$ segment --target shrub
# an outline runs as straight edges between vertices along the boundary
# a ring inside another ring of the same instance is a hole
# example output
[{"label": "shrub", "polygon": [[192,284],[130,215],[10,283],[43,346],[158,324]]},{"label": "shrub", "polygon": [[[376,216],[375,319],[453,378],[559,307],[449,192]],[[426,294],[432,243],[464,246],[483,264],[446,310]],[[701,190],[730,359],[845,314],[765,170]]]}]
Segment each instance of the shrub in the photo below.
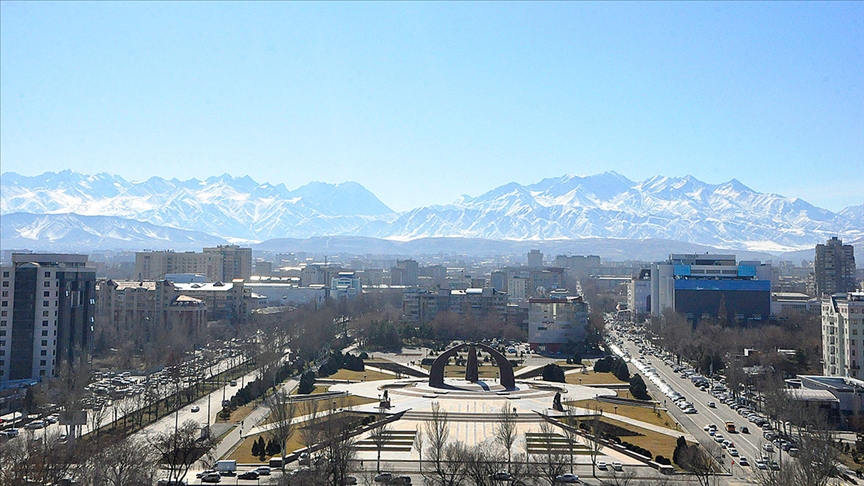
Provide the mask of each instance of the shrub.
[{"label": "shrub", "polygon": [[301,377],[298,389],[298,393],[303,394],[307,394],[311,393],[314,389],[315,379],[315,373],[311,371],[306,371]]},{"label": "shrub", "polygon": [[549,363],[543,368],[542,377],[544,381],[558,382],[563,383],[565,382],[565,378],[564,371],[561,367],[553,363]]}]

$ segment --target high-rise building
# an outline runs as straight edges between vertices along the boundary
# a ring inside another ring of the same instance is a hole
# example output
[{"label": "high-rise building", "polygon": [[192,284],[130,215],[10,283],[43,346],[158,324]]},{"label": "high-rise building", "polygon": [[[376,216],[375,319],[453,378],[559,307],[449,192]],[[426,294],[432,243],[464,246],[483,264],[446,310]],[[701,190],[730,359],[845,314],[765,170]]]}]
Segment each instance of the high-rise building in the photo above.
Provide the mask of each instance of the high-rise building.
[{"label": "high-rise building", "polygon": [[217,255],[221,262],[221,275],[216,279],[224,282],[230,282],[236,279],[242,279],[248,282],[252,273],[252,252],[251,248],[243,248],[237,245],[218,245],[217,247],[203,248],[203,254],[210,254]]},{"label": "high-rise building", "polygon": [[18,380],[30,380],[56,376],[61,363],[90,362],[95,318],[95,269],[87,266],[87,255],[59,254],[11,254],[11,264],[0,269],[0,345],[0,382]]},{"label": "high-rise building", "polygon": [[843,297],[837,296],[827,296],[822,299],[822,328],[823,374],[827,376],[835,376],[859,378],[862,355],[864,351],[864,308],[864,292],[850,292]]},{"label": "high-rise building", "polygon": [[543,268],[543,253],[538,250],[530,250],[527,256],[529,269],[538,270]]},{"label": "high-rise building", "polygon": [[815,280],[815,292],[817,297],[842,292],[852,292],[856,290],[856,280],[855,275],[856,267],[854,255],[854,247],[850,245],[845,245],[837,237],[833,237],[824,244],[817,244],[815,251],[814,274]]}]

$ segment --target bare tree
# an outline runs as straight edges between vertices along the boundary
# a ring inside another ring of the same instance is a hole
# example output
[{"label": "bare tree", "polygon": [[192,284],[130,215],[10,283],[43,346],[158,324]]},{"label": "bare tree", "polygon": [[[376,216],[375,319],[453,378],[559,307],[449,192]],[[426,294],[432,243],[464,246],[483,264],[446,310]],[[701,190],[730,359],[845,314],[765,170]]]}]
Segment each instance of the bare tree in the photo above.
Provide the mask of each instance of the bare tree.
[{"label": "bare tree", "polygon": [[324,462],[327,466],[326,473],[329,477],[333,486],[340,486],[345,485],[350,462],[355,453],[355,439],[352,433],[355,423],[351,418],[344,416],[338,416],[335,402],[330,402],[334,404],[322,424],[325,441],[324,454]]},{"label": "bare tree", "polygon": [[511,460],[511,451],[517,437],[516,410],[510,408],[508,402],[501,406],[500,412],[496,416],[497,422],[495,430],[495,439],[502,447],[505,450],[507,458],[507,471],[510,472]]},{"label": "bare tree", "polygon": [[556,477],[564,473],[567,467],[566,455],[562,454],[559,446],[560,442],[557,438],[563,438],[555,432],[553,426],[544,420],[540,425],[540,435],[542,447],[539,453],[534,453],[533,457],[531,461],[532,475],[548,482],[550,486],[555,486],[556,482]]},{"label": "bare tree", "polygon": [[612,469],[608,478],[605,479],[600,483],[604,486],[634,486],[637,484],[635,480],[635,470],[629,469],[626,471],[619,471]]},{"label": "bare tree", "polygon": [[106,406],[102,405],[98,405],[93,407],[87,415],[87,421],[90,432],[95,433],[98,437],[103,422],[106,418],[108,414],[108,410]]},{"label": "bare tree", "polygon": [[310,456],[310,462],[312,459],[312,449],[320,440],[320,430],[317,423],[318,422],[319,406],[318,400],[312,399],[303,402],[303,412],[306,417],[304,425],[300,430],[300,439]]},{"label": "bare tree", "polygon": [[419,468],[421,476],[423,475],[423,454],[424,440],[423,431],[419,426],[415,428],[414,447],[418,450]]},{"label": "bare tree", "polygon": [[87,443],[74,444],[60,440],[58,433],[52,433],[44,430],[38,433],[28,430],[22,436],[0,443],[0,475],[0,484],[6,485],[43,484],[55,484],[63,478],[77,474],[77,464],[84,461],[89,455]]},{"label": "bare tree", "polygon": [[86,464],[87,468],[87,476],[84,483],[94,486],[116,486],[147,485],[154,484],[156,477],[156,465],[159,459],[154,451],[146,441],[131,437],[113,444],[107,445],[103,450],[89,458]]},{"label": "bare tree", "polygon": [[[377,455],[376,464],[376,472],[380,472],[381,454],[390,439],[390,429],[389,424],[384,423],[376,427],[371,433],[370,437],[376,448]],[[379,422],[383,417],[379,416]]]},{"label": "bare tree", "polygon": [[212,438],[201,436],[198,422],[187,420],[180,425],[176,430],[159,433],[149,440],[149,444],[159,457],[159,461],[168,473],[168,480],[183,481],[193,464],[210,450],[213,445]]},{"label": "bare tree", "polygon": [[697,445],[690,445],[685,449],[679,453],[679,464],[683,468],[691,473],[701,486],[710,486],[717,483],[717,464],[714,458],[717,447],[715,443],[710,443],[707,448]]},{"label": "bare tree", "polygon": [[601,420],[601,414],[594,414],[590,422],[591,426],[590,445],[589,450],[592,466],[592,476],[596,479],[596,467],[599,454],[600,455],[604,445],[602,437],[603,435],[604,424]]},{"label": "bare tree", "polygon": [[494,486],[493,476],[499,469],[502,464],[499,453],[492,446],[489,442],[483,442],[472,448],[465,450],[466,454],[464,459],[467,479],[475,486]]},{"label": "bare tree", "polygon": [[463,443],[449,443],[449,421],[447,412],[441,410],[439,402],[433,402],[430,417],[425,423],[426,438],[429,442],[429,460],[431,464],[431,469],[428,473],[431,477],[424,476],[429,481],[440,486],[454,486],[459,484],[464,477],[465,471],[464,467],[465,449]]},{"label": "bare tree", "polygon": [[[271,427],[268,432],[271,437],[280,445],[281,457],[284,458],[286,454],[287,443],[294,434],[296,425],[294,421],[296,412],[295,403],[285,391],[278,391],[268,398],[267,403],[270,409],[270,413]],[[282,466],[283,474],[285,465],[283,460]]]}]

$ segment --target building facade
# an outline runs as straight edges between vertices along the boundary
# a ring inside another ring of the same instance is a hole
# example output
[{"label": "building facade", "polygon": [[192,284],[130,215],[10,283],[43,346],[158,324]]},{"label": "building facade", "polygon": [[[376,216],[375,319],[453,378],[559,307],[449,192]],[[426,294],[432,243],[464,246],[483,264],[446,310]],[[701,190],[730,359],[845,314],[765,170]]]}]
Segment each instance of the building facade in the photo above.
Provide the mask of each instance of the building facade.
[{"label": "building facade", "polygon": [[35,380],[56,376],[61,363],[90,362],[95,321],[95,269],[87,266],[87,255],[59,254],[11,254],[11,265],[2,266],[0,284],[0,381]]},{"label": "building facade", "polygon": [[203,254],[207,254],[214,255],[220,263],[221,273],[214,281],[230,282],[236,279],[240,279],[249,282],[252,272],[252,252],[251,248],[244,248],[237,245],[218,245],[217,247],[203,248]]},{"label": "building facade", "polygon": [[562,352],[569,343],[575,344],[584,340],[588,321],[588,307],[581,296],[558,295],[554,293],[547,298],[532,298],[528,300],[528,339],[531,349],[536,352],[557,353]]},{"label": "building facade", "polygon": [[650,303],[651,315],[660,316],[664,310],[671,309],[695,322],[706,319],[740,323],[756,323],[769,320],[770,314],[772,273],[770,264],[751,261],[736,262],[735,255],[693,254],[672,254],[667,261],[652,264],[650,271],[651,284]]},{"label": "building facade", "polygon": [[208,318],[206,302],[180,293],[173,282],[168,280],[150,281],[125,281],[108,279],[98,281],[96,293],[96,321],[99,325],[113,328],[118,335],[122,335],[151,326],[156,329],[169,329],[180,328],[194,335],[205,327]]},{"label": "building facade", "polygon": [[862,377],[860,370],[864,341],[864,291],[845,294],[823,298],[821,311],[822,327],[823,375],[856,378]]},{"label": "building facade", "polygon": [[814,272],[814,282],[815,292],[817,297],[843,292],[853,292],[857,290],[856,273],[856,267],[854,255],[854,247],[850,245],[845,245],[837,237],[833,237],[824,244],[818,244],[815,251]]}]

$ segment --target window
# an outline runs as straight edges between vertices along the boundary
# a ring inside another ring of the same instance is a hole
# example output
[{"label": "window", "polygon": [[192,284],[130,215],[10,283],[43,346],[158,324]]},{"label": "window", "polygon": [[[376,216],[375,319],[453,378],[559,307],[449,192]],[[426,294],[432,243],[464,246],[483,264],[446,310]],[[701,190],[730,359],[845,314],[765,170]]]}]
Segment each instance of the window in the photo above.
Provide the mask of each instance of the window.
[{"label": "window", "polygon": [[0,330],[0,336],[6,336],[6,332],[8,331],[4,330]]},{"label": "window", "polygon": [[46,370],[42,369],[44,370],[40,370],[39,373],[40,376],[45,376],[46,374]]},{"label": "window", "polygon": [[50,291],[44,291],[43,296],[44,297],[50,297]]},{"label": "window", "polygon": [[4,340],[0,340],[0,347],[2,347],[6,345],[6,341]]},{"label": "window", "polygon": [[3,273],[3,277],[6,278],[10,277],[9,276],[9,272],[8,271],[4,271]]},{"label": "window", "polygon": [[48,345],[48,341],[46,340],[42,340],[40,345],[44,347]]},{"label": "window", "polygon": [[44,274],[44,275],[46,278],[50,278],[51,274],[51,272],[50,271],[46,271]]},{"label": "window", "polygon": [[41,356],[47,356],[47,351],[45,350],[41,350],[40,353]]},{"label": "window", "polygon": [[43,307],[48,307],[50,305],[49,301],[43,301],[43,304],[42,302]]},{"label": "window", "polygon": [[1,312],[0,310],[0,316],[5,316],[3,317],[7,316],[7,312],[6,310],[2,310]]},{"label": "window", "polygon": [[5,326],[7,326],[7,321],[5,320],[1,321],[0,322],[0,327]]},{"label": "window", "polygon": [[4,349],[0,349],[0,356],[5,356],[5,351]]},{"label": "window", "polygon": [[7,291],[2,291],[2,297],[8,297],[9,292]]},{"label": "window", "polygon": [[5,307],[9,306],[8,305],[8,301],[4,300],[4,302],[3,300],[1,304],[0,302],[0,306]]},{"label": "window", "polygon": [[2,283],[2,287],[9,287],[9,282],[7,281],[3,281]]},{"label": "window", "polygon": [[51,286],[51,282],[49,281],[45,281],[43,285],[45,286],[43,287],[49,288]]},{"label": "window", "polygon": [[46,330],[42,330],[42,336],[43,336],[47,337],[48,335],[48,331]]},{"label": "window", "polygon": [[43,310],[42,316],[44,317],[48,317],[49,315],[49,311],[45,310],[44,312]]},{"label": "window", "polygon": [[43,320],[42,322],[42,326],[48,326],[49,321],[47,320]]}]

